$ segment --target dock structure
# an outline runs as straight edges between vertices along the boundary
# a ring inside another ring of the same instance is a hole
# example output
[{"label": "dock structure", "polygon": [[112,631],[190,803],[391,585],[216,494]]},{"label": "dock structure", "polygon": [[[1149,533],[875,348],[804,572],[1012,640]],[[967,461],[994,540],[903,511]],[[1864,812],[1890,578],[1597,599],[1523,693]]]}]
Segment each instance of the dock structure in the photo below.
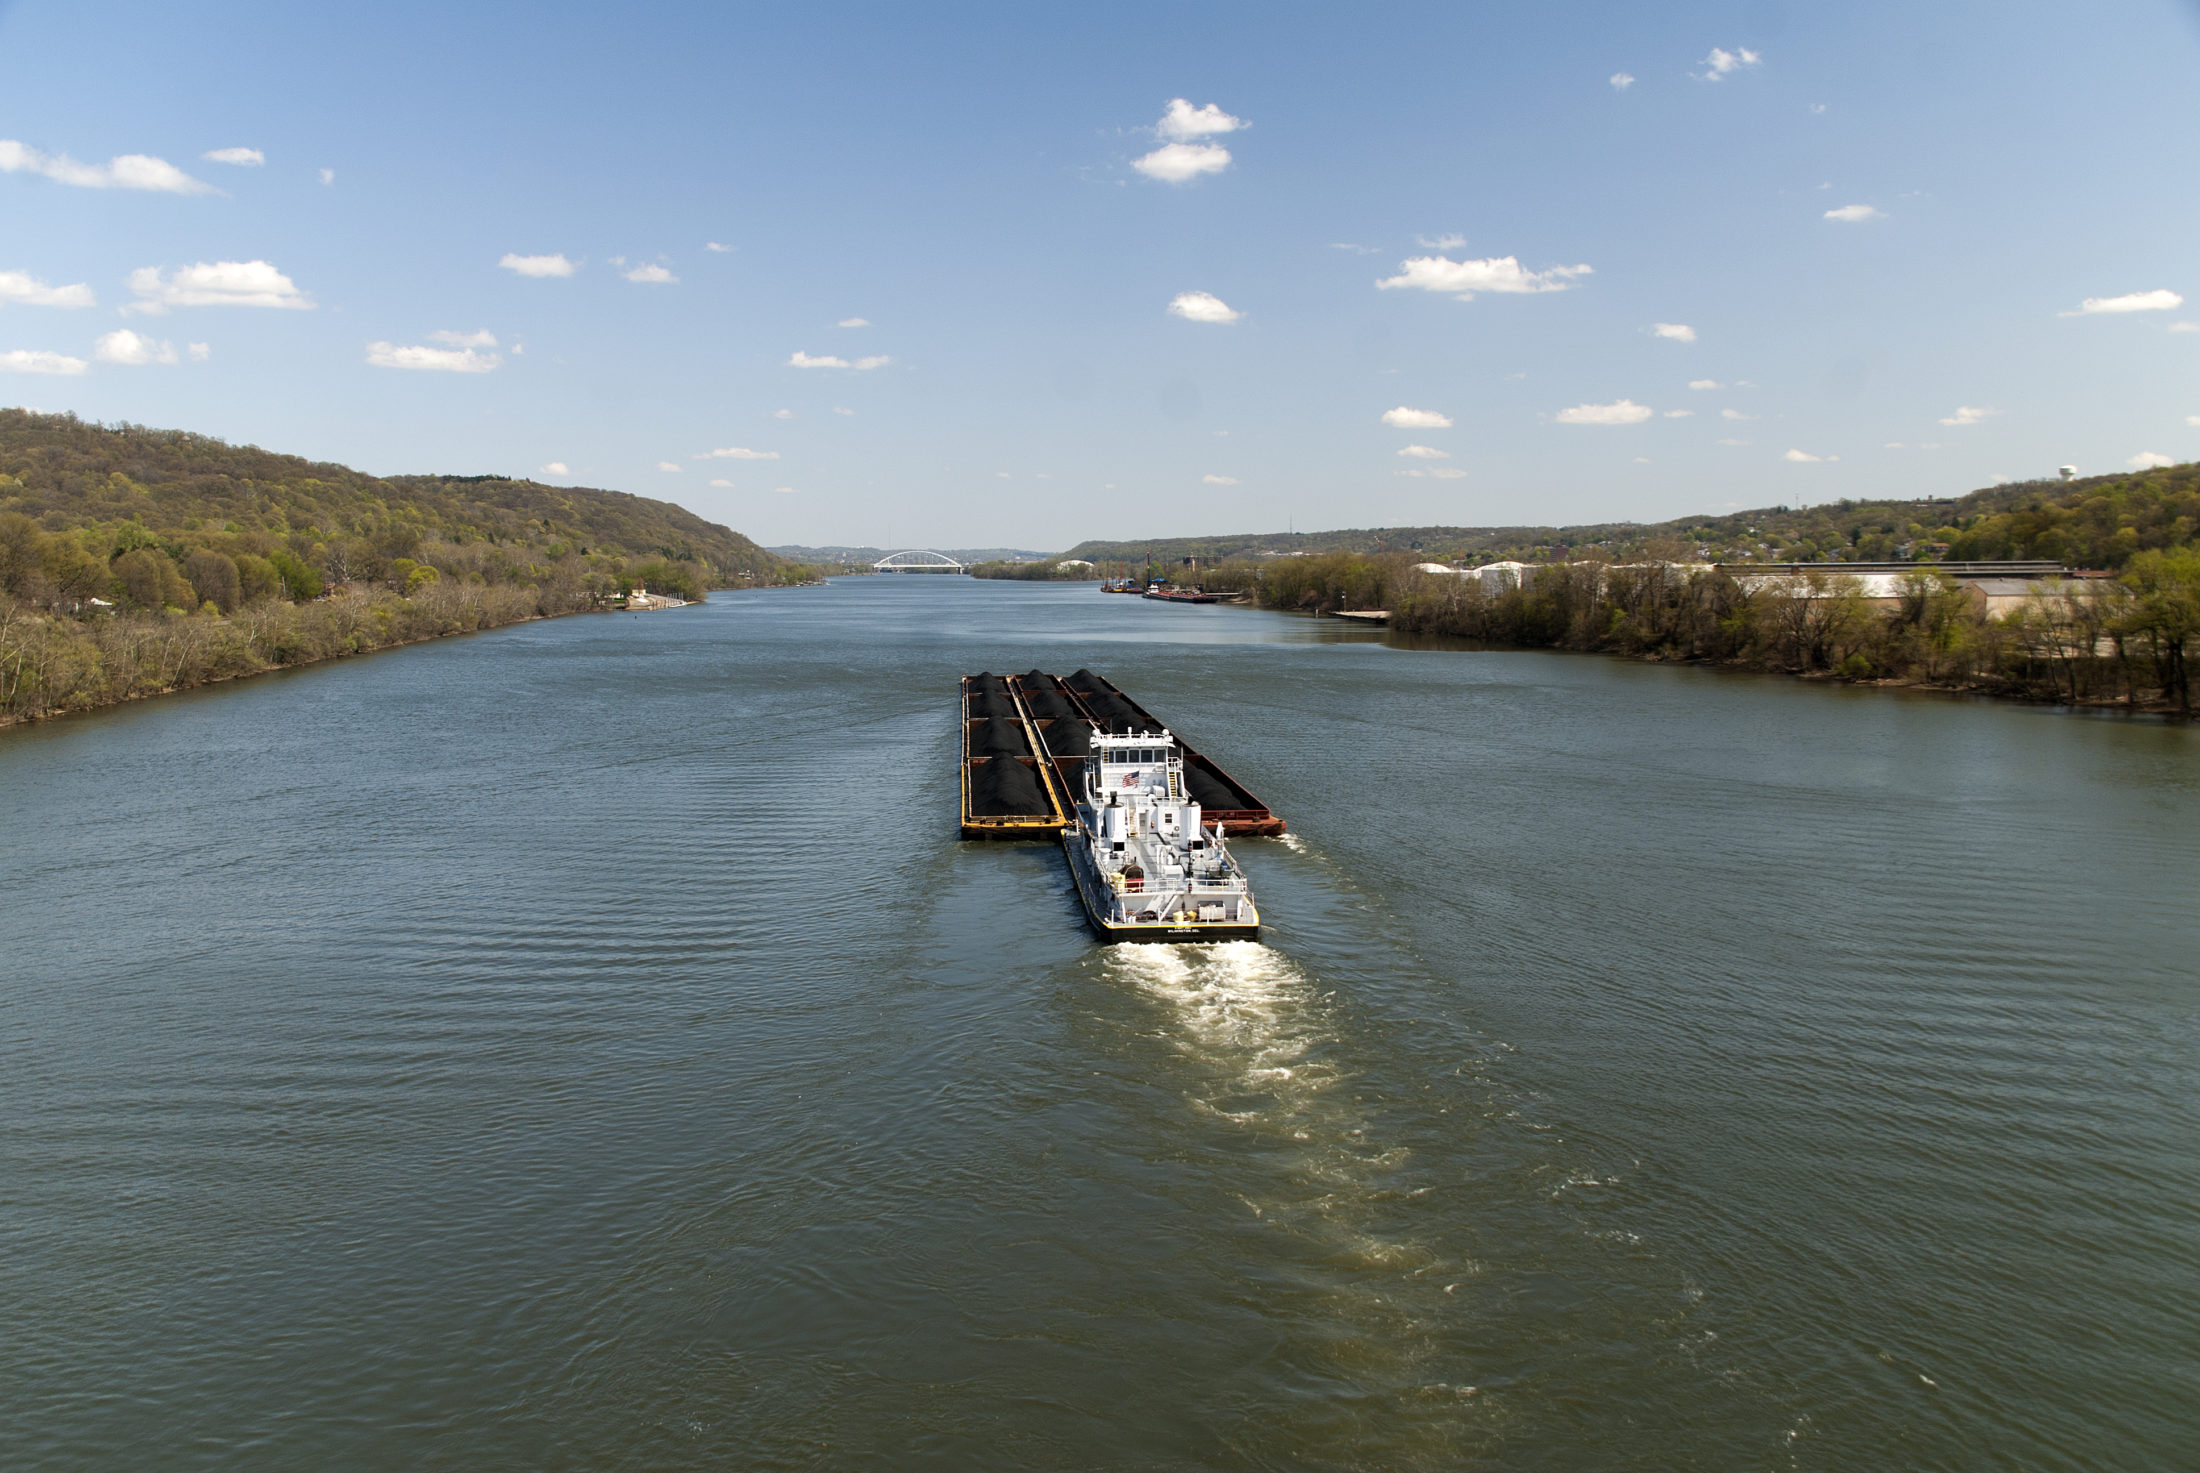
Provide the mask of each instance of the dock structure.
[{"label": "dock structure", "polygon": [[1182,757],[1185,782],[1207,821],[1220,823],[1234,836],[1273,836],[1285,833],[1286,823],[1239,782],[1112,683],[1086,669],[1064,678],[1037,669],[1015,676],[976,675],[963,678],[962,837],[973,839],[1053,838],[1071,825],[1074,800],[1095,727],[1107,732],[1171,732]]}]

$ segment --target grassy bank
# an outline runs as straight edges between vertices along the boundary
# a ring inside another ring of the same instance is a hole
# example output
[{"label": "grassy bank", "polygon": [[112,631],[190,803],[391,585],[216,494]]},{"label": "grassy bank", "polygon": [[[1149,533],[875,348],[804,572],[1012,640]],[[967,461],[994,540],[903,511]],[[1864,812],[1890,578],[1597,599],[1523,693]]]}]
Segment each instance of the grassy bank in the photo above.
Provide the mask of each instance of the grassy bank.
[{"label": "grassy bank", "polygon": [[270,599],[227,614],[170,609],[82,619],[41,614],[13,601],[0,602],[0,725],[110,705],[272,670],[576,610],[546,606],[538,590],[440,583],[405,596],[386,590],[349,590],[302,605]]}]

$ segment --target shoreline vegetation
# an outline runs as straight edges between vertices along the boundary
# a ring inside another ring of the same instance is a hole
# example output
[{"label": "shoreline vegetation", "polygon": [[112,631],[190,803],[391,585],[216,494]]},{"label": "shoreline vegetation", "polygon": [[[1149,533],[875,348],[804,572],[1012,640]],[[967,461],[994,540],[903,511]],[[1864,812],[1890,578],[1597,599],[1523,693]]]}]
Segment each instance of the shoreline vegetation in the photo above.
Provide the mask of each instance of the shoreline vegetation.
[{"label": "shoreline vegetation", "polygon": [[[1391,630],[1528,648],[1557,648],[1795,675],[2191,717],[2191,664],[2200,645],[2200,465],[2186,464],[2127,475],[1993,487],[1956,499],[1779,508],[1648,526],[1482,529],[1424,528],[1081,544],[1060,559],[976,576],[1050,578],[1071,557],[1092,562],[1069,576],[1164,574],[1268,608],[1317,614],[1386,609]],[[1937,561],[2044,560],[2086,570],[2084,575],[2043,579],[2011,607],[1935,570]],[[1891,557],[1915,569],[1866,584],[1842,565]],[[1438,556],[1469,567],[1505,560],[1514,567],[1477,574],[1435,569]]]},{"label": "shoreline vegetation", "polygon": [[671,504],[599,489],[558,487],[498,476],[377,476],[182,432],[84,422],[73,416],[0,409],[0,727],[285,668],[544,617],[620,608],[636,590],[698,602],[712,589],[816,583],[819,570],[769,554],[748,539]]}]

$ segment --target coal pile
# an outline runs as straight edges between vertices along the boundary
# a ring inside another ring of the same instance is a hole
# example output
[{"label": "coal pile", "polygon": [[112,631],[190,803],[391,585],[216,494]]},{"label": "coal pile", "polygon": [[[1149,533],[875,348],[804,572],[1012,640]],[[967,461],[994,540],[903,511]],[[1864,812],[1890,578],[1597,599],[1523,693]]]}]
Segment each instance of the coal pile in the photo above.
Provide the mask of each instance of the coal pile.
[{"label": "coal pile", "polygon": [[1151,724],[1121,697],[1105,691],[1100,691],[1083,695],[1086,706],[1108,731],[1118,733],[1146,730]]},{"label": "coal pile", "polygon": [[1032,694],[1027,688],[1025,703],[1032,717],[1039,720],[1071,718],[1077,714],[1069,699],[1057,690]]},{"label": "coal pile", "polygon": [[969,708],[970,715],[974,717],[1013,718],[1017,715],[1012,699],[1004,692],[996,691],[991,693],[973,695]]},{"label": "coal pile", "polygon": [[1190,794],[1205,810],[1238,810],[1247,807],[1245,801],[1228,786],[1201,765],[1185,764],[1185,778]]},{"label": "coal pile", "polygon": [[1021,723],[1017,720],[994,718],[973,723],[970,735],[970,750],[973,756],[988,756],[1001,755],[1016,756],[1029,755],[1029,748],[1024,736]]},{"label": "coal pile", "polygon": [[1020,678],[1026,694],[1036,691],[1054,691],[1061,689],[1061,683],[1056,677],[1038,670],[1033,670]]},{"label": "coal pile", "polygon": [[1092,750],[1090,725],[1081,718],[1069,718],[1055,721],[1042,731],[1042,739],[1051,755],[1060,758],[1088,756]]},{"label": "coal pile", "polygon": [[1053,811],[1032,768],[1007,756],[997,756],[970,767],[971,812],[984,816],[1051,816]]},{"label": "coal pile", "polygon": [[999,693],[1002,689],[1002,678],[988,673],[982,673],[970,678],[970,687],[973,693]]}]

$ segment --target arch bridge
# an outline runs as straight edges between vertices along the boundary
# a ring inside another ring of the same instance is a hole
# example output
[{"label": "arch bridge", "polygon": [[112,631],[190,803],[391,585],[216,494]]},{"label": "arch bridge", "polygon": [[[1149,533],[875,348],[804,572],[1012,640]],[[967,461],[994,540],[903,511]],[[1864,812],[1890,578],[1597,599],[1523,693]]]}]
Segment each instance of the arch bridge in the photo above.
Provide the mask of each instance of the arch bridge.
[{"label": "arch bridge", "polygon": [[963,564],[938,552],[923,550],[910,550],[894,553],[880,559],[873,564],[874,570],[881,573],[905,573],[928,574],[935,573],[958,574],[966,571]]}]

